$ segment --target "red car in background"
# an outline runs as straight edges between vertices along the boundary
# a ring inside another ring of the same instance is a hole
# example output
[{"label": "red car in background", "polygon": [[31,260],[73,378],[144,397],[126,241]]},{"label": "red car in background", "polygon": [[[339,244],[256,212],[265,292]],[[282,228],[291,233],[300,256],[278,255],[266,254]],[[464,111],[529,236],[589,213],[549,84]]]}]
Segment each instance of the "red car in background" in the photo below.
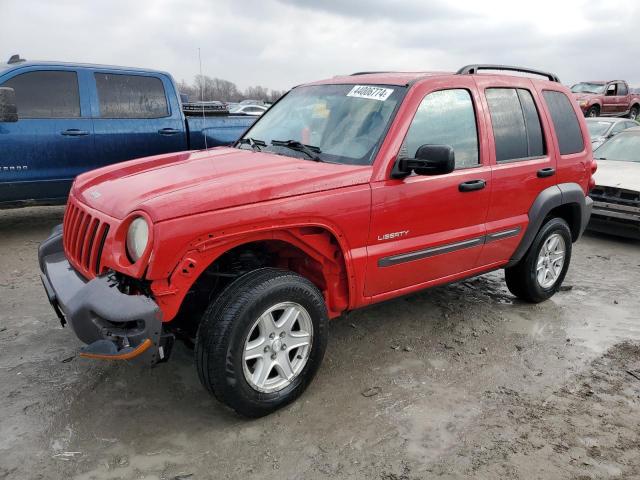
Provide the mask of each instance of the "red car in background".
[{"label": "red car in background", "polygon": [[572,86],[571,90],[578,102],[583,113],[587,117],[615,116],[619,117],[626,116],[632,119],[637,119],[640,113],[640,94],[633,92],[625,81],[619,80],[611,81],[594,81],[578,83]]}]

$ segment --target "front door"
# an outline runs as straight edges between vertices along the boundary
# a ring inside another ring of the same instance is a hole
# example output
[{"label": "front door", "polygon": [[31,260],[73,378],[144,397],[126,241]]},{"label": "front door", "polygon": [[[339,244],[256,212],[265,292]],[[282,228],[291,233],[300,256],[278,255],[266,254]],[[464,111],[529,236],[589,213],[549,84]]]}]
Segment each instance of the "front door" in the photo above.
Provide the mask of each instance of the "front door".
[{"label": "front door", "polygon": [[450,174],[427,176],[414,174],[402,179],[389,179],[372,184],[372,215],[369,241],[365,293],[369,297],[410,288],[417,288],[450,278],[476,267],[484,239],[486,217],[490,194],[490,166],[481,153],[478,126],[482,121],[475,85],[470,77],[461,77],[458,81],[459,85],[448,85],[447,89],[432,91],[426,90],[416,98],[415,115],[397,157],[414,157],[417,149],[423,144],[450,145],[455,149],[456,170]]},{"label": "front door", "polygon": [[78,73],[74,70],[37,68],[18,72],[1,86],[13,88],[15,92],[19,119],[17,123],[0,123],[0,203],[29,200],[59,200],[65,198],[75,176],[84,171],[94,155],[93,130],[88,103],[80,93]]}]

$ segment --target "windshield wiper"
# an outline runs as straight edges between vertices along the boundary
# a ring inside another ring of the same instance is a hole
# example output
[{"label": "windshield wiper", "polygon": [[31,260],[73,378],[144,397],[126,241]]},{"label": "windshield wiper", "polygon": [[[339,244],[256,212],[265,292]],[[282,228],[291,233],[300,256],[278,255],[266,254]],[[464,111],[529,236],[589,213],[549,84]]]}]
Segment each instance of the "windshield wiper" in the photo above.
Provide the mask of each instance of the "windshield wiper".
[{"label": "windshield wiper", "polygon": [[250,137],[244,137],[238,141],[238,145],[247,144],[249,144],[254,151],[261,151],[261,147],[265,147],[268,145],[262,140],[254,139]]},{"label": "windshield wiper", "polygon": [[275,146],[279,146],[288,148],[292,150],[301,152],[308,156],[311,159],[315,161],[321,162],[323,160],[317,155],[321,153],[321,149],[317,146],[307,145],[295,140],[272,140],[271,144]]}]

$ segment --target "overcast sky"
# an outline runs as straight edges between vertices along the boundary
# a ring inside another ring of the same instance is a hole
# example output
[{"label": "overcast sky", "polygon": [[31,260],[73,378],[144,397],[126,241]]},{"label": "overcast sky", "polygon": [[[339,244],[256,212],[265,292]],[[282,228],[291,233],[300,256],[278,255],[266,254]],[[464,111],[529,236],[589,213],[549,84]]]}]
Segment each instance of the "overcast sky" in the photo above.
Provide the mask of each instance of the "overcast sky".
[{"label": "overcast sky", "polygon": [[198,72],[198,46],[202,52],[203,73],[235,82],[241,87],[260,85],[274,89],[286,89],[303,82],[361,70],[454,70],[467,63],[501,63],[531,66],[557,73],[564,83],[598,79],[625,79],[640,87],[640,3],[636,0],[540,0],[534,1],[458,0],[454,2],[419,0],[399,2],[388,0],[113,0],[106,1],[44,0],[0,0],[0,62],[16,52],[29,59],[65,60],[156,68],[171,72],[177,80],[191,81]]}]

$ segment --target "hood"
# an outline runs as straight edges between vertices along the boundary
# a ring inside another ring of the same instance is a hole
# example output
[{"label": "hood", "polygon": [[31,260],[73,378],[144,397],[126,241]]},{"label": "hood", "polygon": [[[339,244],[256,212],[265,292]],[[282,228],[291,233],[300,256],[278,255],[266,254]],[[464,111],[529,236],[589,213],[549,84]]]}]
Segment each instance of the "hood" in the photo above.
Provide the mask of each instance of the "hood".
[{"label": "hood", "polygon": [[579,101],[584,100],[589,100],[598,97],[598,95],[596,94],[582,93],[574,93],[573,95],[575,99]]},{"label": "hood", "polygon": [[84,203],[113,217],[121,219],[136,209],[144,209],[155,222],[186,215],[344,187],[369,182],[372,167],[331,164],[273,154],[222,147],[207,151],[187,152],[151,157],[118,164],[89,172],[78,177],[74,185],[73,194]]},{"label": "hood", "polygon": [[597,160],[597,170],[594,176],[596,185],[613,187],[636,191],[640,191],[640,162],[635,162],[604,160]]}]

